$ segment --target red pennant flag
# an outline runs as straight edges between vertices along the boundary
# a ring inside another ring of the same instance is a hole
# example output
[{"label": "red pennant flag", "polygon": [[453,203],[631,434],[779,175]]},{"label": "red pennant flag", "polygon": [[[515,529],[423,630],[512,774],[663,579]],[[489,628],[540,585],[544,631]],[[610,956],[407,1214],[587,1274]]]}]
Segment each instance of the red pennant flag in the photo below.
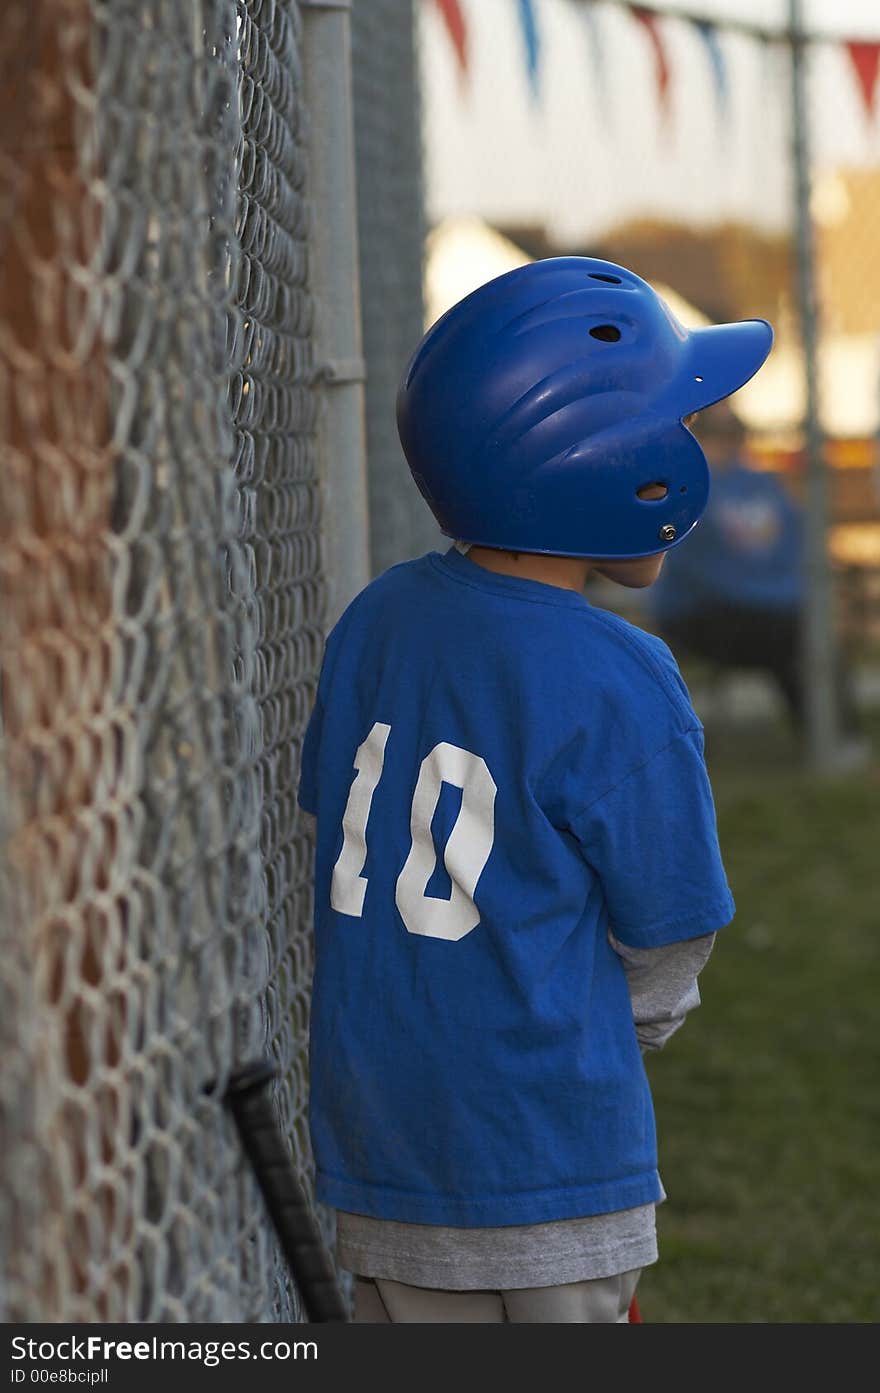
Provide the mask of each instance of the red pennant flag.
[{"label": "red pennant flag", "polygon": [[435,0],[442,15],[451,40],[455,49],[462,75],[466,75],[468,70],[468,52],[467,33],[464,18],[460,7],[459,0]]},{"label": "red pennant flag", "polygon": [[671,73],[656,13],[631,4],[630,10],[634,18],[643,25],[650,39],[654,52],[659,105],[664,119],[668,119],[670,112],[669,94]]},{"label": "red pennant flag", "polygon": [[875,98],[880,77],[880,42],[869,42],[849,41],[846,45],[858,82],[867,115],[870,119],[873,115]]}]

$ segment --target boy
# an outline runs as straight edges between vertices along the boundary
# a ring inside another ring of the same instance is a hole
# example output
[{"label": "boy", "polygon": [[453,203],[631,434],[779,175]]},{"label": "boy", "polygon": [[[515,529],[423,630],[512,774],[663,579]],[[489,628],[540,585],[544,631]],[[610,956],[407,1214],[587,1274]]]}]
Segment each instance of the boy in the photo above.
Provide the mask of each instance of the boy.
[{"label": "boy", "polygon": [[317,816],[310,1120],[319,1200],[338,1209],[338,1258],[356,1274],[356,1320],[624,1322],[641,1267],[655,1260],[654,1207],[662,1198],[651,1099],[639,1049],[659,1048],[697,1002],[696,976],[734,908],[721,863],[699,724],[668,648],[615,616],[592,607],[580,591],[591,567],[627,586],[651,584],[667,552],[695,527],[709,494],[706,460],[684,419],[739,388],[766,359],[773,333],[764,320],[686,332],[646,283],[622,267],[588,258],[553,258],[515,270],[478,289],[436,322],[416,351],[398,395],[398,426],[410,470],[452,547],[390,568],[355,598],[328,637],[313,715],[303,745],[299,805]]}]

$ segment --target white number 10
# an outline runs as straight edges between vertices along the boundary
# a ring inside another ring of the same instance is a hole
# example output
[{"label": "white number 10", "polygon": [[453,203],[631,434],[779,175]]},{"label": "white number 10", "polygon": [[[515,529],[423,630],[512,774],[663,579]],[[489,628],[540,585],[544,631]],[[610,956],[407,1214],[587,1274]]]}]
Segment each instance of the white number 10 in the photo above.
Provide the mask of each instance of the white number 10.
[{"label": "white number 10", "polygon": [[[395,903],[409,933],[458,942],[481,921],[473,895],[494,843],[494,804],[497,787],[483,758],[448,742],[440,742],[423,758],[412,800],[410,819],[411,847],[396,883]],[[368,881],[362,874],[367,854],[366,831],[373,795],[382,775],[385,747],[392,727],[377,721],[355,755],[354,766],[358,773],[351,786],[343,819],[343,845],[332,872],[331,905],[336,911],[361,918]],[[430,828],[444,781],[462,789],[462,804],[447,841],[443,860],[452,886],[449,900],[426,896],[425,890],[436,865],[436,853]]]}]

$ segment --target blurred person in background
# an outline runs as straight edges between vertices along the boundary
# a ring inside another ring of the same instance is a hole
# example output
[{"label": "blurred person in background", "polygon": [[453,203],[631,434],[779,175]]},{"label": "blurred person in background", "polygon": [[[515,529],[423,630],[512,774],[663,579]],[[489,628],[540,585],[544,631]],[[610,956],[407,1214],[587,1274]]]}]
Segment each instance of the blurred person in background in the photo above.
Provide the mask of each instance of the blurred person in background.
[{"label": "blurred person in background", "polygon": [[[806,718],[806,693],[801,646],[801,621],[804,603],[803,546],[803,512],[774,474],[755,468],[749,453],[746,428],[725,402],[701,413],[693,428],[711,465],[712,483],[708,507],[687,545],[672,555],[651,594],[653,620],[678,658],[703,660],[721,669],[759,671],[771,678],[783,700],[795,733],[803,737]],[[847,733],[855,733],[858,723],[850,678],[841,655],[838,676],[838,697],[841,722]]]}]

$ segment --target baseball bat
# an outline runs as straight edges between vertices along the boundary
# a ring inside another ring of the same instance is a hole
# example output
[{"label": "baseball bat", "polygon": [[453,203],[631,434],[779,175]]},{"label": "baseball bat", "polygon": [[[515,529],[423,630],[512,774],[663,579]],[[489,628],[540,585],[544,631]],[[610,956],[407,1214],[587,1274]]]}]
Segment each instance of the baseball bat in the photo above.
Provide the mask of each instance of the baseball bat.
[{"label": "baseball bat", "polygon": [[245,1066],[230,1077],[224,1099],[233,1116],[243,1148],[256,1177],[281,1248],[302,1300],[309,1322],[347,1322],[347,1312],[331,1259],[301,1183],[292,1164],[288,1149],[278,1123],[269,1087],[278,1073],[275,1066],[268,1058],[262,1057]]}]

